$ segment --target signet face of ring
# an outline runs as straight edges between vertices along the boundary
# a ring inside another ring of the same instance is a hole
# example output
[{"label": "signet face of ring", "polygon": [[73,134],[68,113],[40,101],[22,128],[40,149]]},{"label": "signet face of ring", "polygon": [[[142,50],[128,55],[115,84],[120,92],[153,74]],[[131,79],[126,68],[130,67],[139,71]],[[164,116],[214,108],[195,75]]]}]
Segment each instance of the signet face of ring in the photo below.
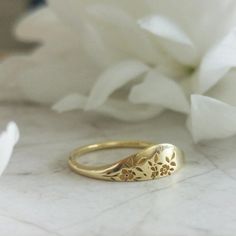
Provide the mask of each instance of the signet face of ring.
[{"label": "signet face of ring", "polygon": [[[119,181],[125,182],[140,181],[156,179],[161,178],[166,176],[170,176],[178,170],[183,164],[183,154],[181,150],[175,146],[171,144],[164,144],[150,145],[149,146],[136,153],[129,156],[115,163],[110,165],[93,168],[80,165],[75,159],[76,151],[71,157],[69,163],[72,169],[76,172],[83,175],[94,178],[112,181]],[[99,148],[99,150],[107,148],[105,147],[103,148]],[[123,143],[122,147],[125,147],[125,144]]]},{"label": "signet face of ring", "polygon": [[103,176],[110,178],[114,181],[132,181],[149,180],[163,177],[172,175],[178,169],[180,164],[178,158],[179,153],[173,145],[167,144],[162,144],[160,145],[156,145],[139,152],[123,160],[117,164],[117,166],[110,171],[106,171]]}]

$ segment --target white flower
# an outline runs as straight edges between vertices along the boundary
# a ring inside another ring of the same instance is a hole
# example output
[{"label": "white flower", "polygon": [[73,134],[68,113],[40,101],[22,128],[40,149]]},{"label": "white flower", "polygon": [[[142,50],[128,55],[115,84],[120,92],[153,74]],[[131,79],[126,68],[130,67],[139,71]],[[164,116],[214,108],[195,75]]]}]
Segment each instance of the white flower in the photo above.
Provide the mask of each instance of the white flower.
[{"label": "white flower", "polygon": [[19,131],[16,124],[12,122],[8,124],[6,131],[1,134],[0,135],[0,176],[1,176],[7,166],[8,163],[12,154],[14,146],[15,146],[19,139]]},{"label": "white flower", "polygon": [[[196,142],[206,139],[223,138],[236,134],[236,103],[235,88],[236,44],[236,2],[232,0],[180,0],[177,5],[174,0],[139,0],[135,1],[127,0],[90,0],[86,1],[78,0],[48,0],[49,6],[35,12],[21,21],[16,30],[17,36],[24,40],[35,40],[40,42],[41,46],[31,55],[22,55],[8,59],[0,67],[0,83],[5,84],[4,91],[10,88],[14,99],[25,98],[45,104],[52,104],[54,109],[61,112],[76,109],[95,110],[124,120],[135,121],[146,119],[156,116],[166,109],[172,110],[186,114],[188,118],[188,126]],[[10,79],[12,84],[6,89],[6,82]]]}]

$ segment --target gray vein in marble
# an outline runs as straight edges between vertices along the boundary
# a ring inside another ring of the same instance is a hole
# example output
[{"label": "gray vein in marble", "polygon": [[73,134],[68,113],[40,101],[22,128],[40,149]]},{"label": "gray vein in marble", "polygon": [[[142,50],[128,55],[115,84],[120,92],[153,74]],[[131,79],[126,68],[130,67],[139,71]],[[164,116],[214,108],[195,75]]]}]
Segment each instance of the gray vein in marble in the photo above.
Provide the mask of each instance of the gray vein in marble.
[{"label": "gray vein in marble", "polygon": [[32,226],[40,230],[50,234],[50,235],[55,236],[62,236],[61,234],[54,232],[51,231],[45,228],[41,227],[41,226],[31,222],[16,218],[16,217],[5,215],[1,213],[0,212],[0,216],[11,219],[11,220],[16,221],[23,224],[27,226],[27,225]]}]

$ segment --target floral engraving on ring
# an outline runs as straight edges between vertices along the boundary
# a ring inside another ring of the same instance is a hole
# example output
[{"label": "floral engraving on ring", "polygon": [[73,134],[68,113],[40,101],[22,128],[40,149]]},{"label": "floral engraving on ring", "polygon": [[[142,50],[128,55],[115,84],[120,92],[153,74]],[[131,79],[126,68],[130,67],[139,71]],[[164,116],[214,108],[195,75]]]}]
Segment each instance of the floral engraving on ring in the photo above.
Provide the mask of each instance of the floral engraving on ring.
[{"label": "floral engraving on ring", "polygon": [[121,174],[120,173],[119,178],[123,181],[129,181],[133,180],[135,175],[133,171],[128,169],[122,169]]},{"label": "floral engraving on ring", "polygon": [[175,157],[175,153],[174,152],[171,158],[171,159],[168,157],[165,158],[166,162],[166,164],[162,164],[160,171],[160,175],[162,176],[171,175],[172,173],[175,169],[173,168],[176,166],[176,162],[174,162]]},{"label": "floral engraving on ring", "polygon": [[151,178],[154,179],[158,177],[159,176],[159,172],[158,167],[156,164],[155,166],[151,167],[152,173]]},{"label": "floral engraving on ring", "polygon": [[174,151],[171,156],[167,156],[164,151],[166,149],[162,146],[153,152],[146,156],[133,155],[123,161],[112,170],[108,172],[104,175],[114,181],[122,181],[126,182],[131,181],[137,181],[150,179],[154,179],[162,177],[171,175],[175,170],[177,166],[175,158],[176,158],[176,154]]}]

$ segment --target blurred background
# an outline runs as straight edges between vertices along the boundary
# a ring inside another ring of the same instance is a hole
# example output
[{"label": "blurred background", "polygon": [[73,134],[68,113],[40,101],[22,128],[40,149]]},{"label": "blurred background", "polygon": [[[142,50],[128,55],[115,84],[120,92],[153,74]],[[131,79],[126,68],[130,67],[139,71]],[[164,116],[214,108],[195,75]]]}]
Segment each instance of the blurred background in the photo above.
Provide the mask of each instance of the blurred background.
[{"label": "blurred background", "polygon": [[33,44],[20,42],[15,39],[13,32],[13,28],[18,18],[25,14],[26,12],[38,7],[43,4],[45,4],[45,0],[0,0],[0,56],[3,56],[12,52],[29,50],[35,45]]}]

